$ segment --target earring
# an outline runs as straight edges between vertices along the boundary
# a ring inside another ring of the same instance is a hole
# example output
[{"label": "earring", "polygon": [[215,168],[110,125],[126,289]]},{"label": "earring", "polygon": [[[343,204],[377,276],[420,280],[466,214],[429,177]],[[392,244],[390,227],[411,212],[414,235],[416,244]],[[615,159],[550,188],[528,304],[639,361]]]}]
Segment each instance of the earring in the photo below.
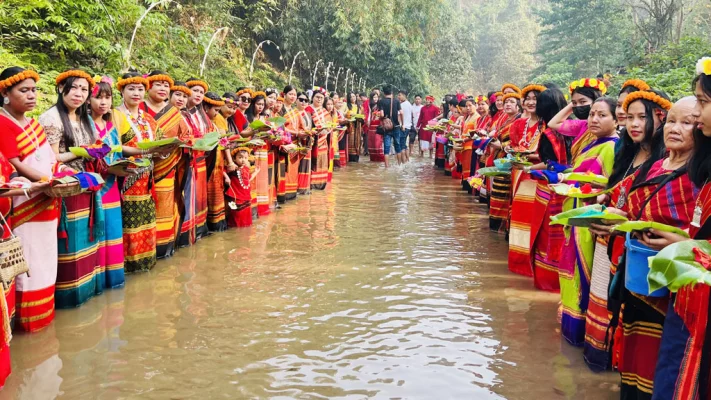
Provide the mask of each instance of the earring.
[{"label": "earring", "polygon": [[3,103],[4,105],[8,105],[10,102],[9,97],[4,97]]}]

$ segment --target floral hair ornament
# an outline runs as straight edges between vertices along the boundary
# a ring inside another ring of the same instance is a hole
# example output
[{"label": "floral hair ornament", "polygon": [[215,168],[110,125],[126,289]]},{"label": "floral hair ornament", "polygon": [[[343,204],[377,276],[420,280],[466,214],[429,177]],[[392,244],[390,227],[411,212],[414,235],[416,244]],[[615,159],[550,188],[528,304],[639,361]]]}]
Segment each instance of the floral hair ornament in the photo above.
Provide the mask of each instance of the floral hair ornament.
[{"label": "floral hair ornament", "polygon": [[696,65],[696,74],[698,75],[703,74],[709,76],[711,76],[711,57],[704,57],[700,59],[699,59]]},{"label": "floral hair ornament", "polygon": [[249,94],[251,97],[252,95],[252,90],[248,88],[244,88],[236,93],[237,97],[239,97],[243,94]]},{"label": "floral hair ornament", "polygon": [[571,94],[578,88],[589,88],[600,91],[603,95],[607,92],[607,88],[604,82],[600,80],[593,78],[588,79],[587,77],[582,79],[578,80],[572,82],[569,87],[569,90]]},{"label": "floral hair ornament", "polygon": [[507,83],[502,86],[501,90],[502,94],[506,89],[511,89],[515,92],[519,94],[521,94],[521,89],[517,86],[513,84]]},{"label": "floral hair ornament", "polygon": [[214,100],[206,96],[203,98],[203,102],[213,106],[216,106],[221,107],[225,105],[225,102],[221,100]]},{"label": "floral hair ornament", "polygon": [[282,96],[278,96],[277,99],[278,102],[284,102],[284,97]]},{"label": "floral hair ornament", "polygon": [[323,88],[318,86],[314,86],[313,89],[314,95],[318,93],[319,93],[325,97],[326,95],[327,97],[327,93],[326,89]]},{"label": "floral hair ornament", "polygon": [[490,100],[485,96],[483,95],[479,95],[474,98],[474,102],[478,104],[478,103],[483,102],[487,103],[488,105]]},{"label": "floral hair ornament", "polygon": [[252,92],[252,97],[253,99],[259,96],[261,96],[265,98],[267,97],[266,93],[262,91]]},{"label": "floral hair ornament", "polygon": [[649,91],[637,91],[629,94],[625,99],[622,106],[625,112],[627,112],[629,105],[633,102],[639,100],[646,100],[654,103],[664,110],[669,111],[672,107],[672,103],[668,100],[660,96],[653,92]]},{"label": "floral hair ornament", "polygon": [[116,86],[119,91],[119,92],[123,91],[124,87],[128,85],[135,84],[142,84],[147,91],[149,85],[147,80],[141,76],[135,76],[129,78],[123,79],[119,79]]},{"label": "floral hair ornament", "polygon": [[149,83],[149,87],[151,87],[153,83],[153,82],[157,82],[161,81],[168,82],[171,87],[174,85],[174,81],[169,75],[163,74],[156,74],[158,75],[147,76],[146,79]]},{"label": "floral hair ornament", "polygon": [[624,82],[621,87],[622,90],[627,87],[634,87],[640,91],[648,91],[651,89],[649,85],[644,81],[639,79],[631,79]]},{"label": "floral hair ornament", "polygon": [[56,85],[59,85],[67,79],[71,77],[81,78],[86,79],[89,85],[89,89],[92,89],[95,85],[93,78],[87,73],[83,71],[79,70],[69,70],[59,74],[55,80]]},{"label": "floral hair ornament", "polygon": [[545,86],[537,84],[531,84],[526,86],[521,90],[521,95],[522,99],[525,99],[528,93],[533,92],[531,91],[536,91],[540,93],[548,89]]},{"label": "floral hair ornament", "polygon": [[170,91],[173,92],[177,92],[175,91],[181,92],[187,96],[191,96],[192,95],[192,91],[186,86],[178,85],[171,85]]},{"label": "floral hair ornament", "polygon": [[505,101],[510,98],[514,98],[519,100],[520,101],[522,99],[521,94],[517,93],[508,93],[503,95],[503,101]]},{"label": "floral hair ornament", "polygon": [[0,90],[4,90],[10,88],[15,85],[27,79],[32,79],[36,82],[40,80],[40,78],[37,72],[30,70],[25,70],[0,81]]},{"label": "floral hair ornament", "polygon": [[205,82],[201,80],[191,80],[185,83],[188,88],[192,88],[194,86],[200,86],[205,90],[203,91],[207,92],[209,88],[209,85]]},{"label": "floral hair ornament", "polygon": [[235,104],[237,103],[234,99],[225,97],[223,97],[222,100],[225,104]]},{"label": "floral hair ornament", "polygon": [[113,79],[107,76],[102,76],[96,75],[93,79],[94,85],[92,90],[91,97],[95,97],[98,95],[99,91],[99,83],[105,83],[109,85],[109,87],[113,88]]}]

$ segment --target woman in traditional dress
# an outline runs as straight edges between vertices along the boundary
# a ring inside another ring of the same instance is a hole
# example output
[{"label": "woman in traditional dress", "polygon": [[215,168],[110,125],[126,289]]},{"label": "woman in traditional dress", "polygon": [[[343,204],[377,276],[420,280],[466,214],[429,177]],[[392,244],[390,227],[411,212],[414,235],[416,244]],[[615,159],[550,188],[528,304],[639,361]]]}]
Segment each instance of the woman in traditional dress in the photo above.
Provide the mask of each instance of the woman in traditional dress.
[{"label": "woman in traditional dress", "polygon": [[[97,238],[99,245],[98,252],[100,265],[105,266],[105,285],[108,289],[124,286],[124,258],[121,207],[121,196],[118,183],[118,175],[125,176],[123,170],[109,167],[122,155],[117,152],[111,152],[104,157],[104,161],[109,168],[103,175],[105,182],[100,192],[102,204],[104,226],[103,235]],[[90,112],[93,120],[95,136],[105,144],[112,147],[120,146],[119,125],[126,126],[125,119],[122,124],[112,111],[113,105],[113,81],[107,77],[101,77],[92,90],[90,98]]]},{"label": "woman in traditional dress", "polygon": [[[470,159],[470,166],[469,175],[473,177],[480,166],[480,154],[486,143],[489,131],[491,127],[492,119],[489,113],[489,98],[482,95],[480,95],[473,99],[476,104],[476,112],[479,117],[478,118],[474,130],[471,134],[473,140],[472,147],[472,151]],[[467,180],[466,188],[469,193],[479,197],[479,189],[474,190]]]},{"label": "woman in traditional dress", "polygon": [[[492,179],[490,196],[489,223],[490,230],[497,232],[508,233],[508,226],[511,184],[511,176],[499,176]],[[506,119],[502,119],[500,123],[497,127],[493,137],[489,144],[491,151],[490,158],[493,166],[493,160],[506,157],[505,148],[510,145],[510,131],[511,127],[520,114],[520,94],[516,92],[511,92],[503,95],[504,108],[503,109]]]},{"label": "woman in traditional dress", "polygon": [[[337,135],[341,132],[332,127],[329,134],[328,141],[328,154],[329,162],[327,183],[331,183],[333,174],[335,166],[340,163],[339,136]],[[331,120],[331,126],[337,125],[342,119],[341,115],[335,106],[335,101],[327,96],[324,102],[324,107],[328,113]]]},{"label": "woman in traditional dress", "polygon": [[[73,308],[79,306],[95,295],[102,293],[105,286],[105,266],[101,264],[98,249],[104,226],[100,194],[94,190],[77,195],[63,198],[60,213],[58,248],[59,254],[58,260],[57,281],[55,291],[55,304],[57,308]],[[95,84],[91,76],[81,70],[69,70],[58,75],[56,82],[57,103],[39,117],[39,122],[44,128],[49,142],[59,163],[63,163],[78,172],[104,172],[99,163],[103,160],[86,161],[69,151],[69,147],[92,146],[96,141],[88,108],[88,97]]]},{"label": "woman in traditional dress", "polygon": [[[711,325],[709,321],[709,300],[711,296],[711,287],[704,284],[691,284],[680,289],[672,297],[664,322],[658,361],[656,366],[653,396],[653,400],[678,399],[708,399],[711,395],[711,382],[709,378],[711,371]],[[698,61],[696,68],[696,76],[692,82],[697,102],[692,114],[698,127],[694,133],[695,150],[689,165],[689,176],[697,188],[702,188],[696,200],[693,219],[690,225],[689,233],[694,240],[711,240],[711,158],[707,157],[711,150],[711,58],[705,57]],[[658,237],[649,241],[660,247],[686,239],[676,234],[652,230],[650,232]],[[688,129],[690,121],[686,112],[679,115],[671,111],[665,124],[682,129]]]},{"label": "woman in traditional dress", "polygon": [[[286,122],[284,126],[285,131],[291,136],[292,143],[298,147],[310,148],[308,141],[312,138],[307,132],[310,122],[304,111],[305,106],[308,101],[308,97],[303,93],[298,93],[296,104],[285,116]],[[299,169],[301,162],[305,156],[304,151],[299,151],[295,149],[285,152],[286,163],[285,180],[285,200],[290,200],[296,197],[299,185],[300,171]],[[304,164],[310,168],[310,157],[309,162]],[[304,175],[310,179],[310,173]]]},{"label": "woman in traditional dress", "polygon": [[[143,167],[136,170],[134,174],[119,180],[123,200],[122,205],[123,233],[125,268],[126,272],[146,271],[152,269],[156,262],[156,214],[155,203],[151,193],[154,185],[153,172],[153,163],[148,167]],[[123,103],[115,110],[125,116],[129,128],[123,132],[119,132],[123,146],[137,148],[139,143],[145,141],[151,141],[156,139],[157,124],[151,116],[139,108],[143,101],[148,87],[148,81],[135,71],[123,75],[117,83],[117,87],[123,98]],[[141,151],[145,156],[150,152]],[[126,155],[126,147],[123,154]]]},{"label": "woman in traditional dress", "polygon": [[[618,122],[618,130],[621,138],[625,138],[621,131],[626,125],[627,118],[622,105],[629,94],[639,90],[644,91],[649,91],[651,88],[645,81],[637,79],[630,79],[623,83],[617,100],[618,104],[616,111]],[[625,141],[619,141],[618,147]]]},{"label": "woman in traditional dress", "polygon": [[377,131],[381,121],[379,115],[378,105],[379,103],[379,94],[374,91],[370,94],[369,109],[369,113],[367,121],[367,140],[366,144],[370,161],[375,162],[384,162],[385,160],[383,141],[383,136],[378,134]]},{"label": "woman in traditional dress", "polygon": [[[177,247],[186,247],[195,244],[197,237],[196,227],[197,219],[196,176],[196,161],[192,154],[191,150],[186,148],[182,152],[175,177],[177,185],[176,201],[178,205],[179,219],[178,223],[179,231],[177,242]],[[183,81],[175,81],[170,90],[170,105],[179,110],[187,131],[180,139],[187,143],[192,142],[194,138],[192,120],[186,108],[192,92]]]},{"label": "woman in traditional dress", "polygon": [[228,203],[227,220],[228,227],[247,227],[252,225],[251,198],[251,183],[256,177],[259,172],[256,168],[254,172],[250,172],[249,159],[249,148],[241,147],[234,151],[235,169],[228,172],[224,172],[226,176],[225,181],[226,188],[225,197]]},{"label": "woman in traditional dress", "polygon": [[[160,157],[154,158],[155,163],[153,172],[155,185],[156,217],[156,255],[158,259],[169,257],[173,255],[177,246],[180,232],[180,223],[179,202],[176,193],[181,193],[184,189],[182,181],[178,179],[178,170],[187,157],[184,153],[184,149],[175,147],[172,151]],[[184,142],[189,142],[192,138],[192,130],[181,112],[181,108],[177,107],[170,102],[171,90],[175,85],[174,81],[167,73],[160,71],[153,71],[146,78],[149,84],[147,100],[142,103],[142,109],[156,121],[158,129],[158,138],[177,138]]]},{"label": "woman in traditional dress", "polygon": [[[609,207],[622,208],[627,200],[627,196],[632,186],[643,181],[652,165],[663,157],[666,151],[663,138],[663,120],[667,110],[661,105],[644,99],[632,104],[632,112],[627,120],[627,113],[623,112],[630,129],[617,130],[624,135],[618,143],[616,150],[614,167],[607,186],[611,191],[610,195],[599,196],[598,202]],[[624,237],[615,237],[613,241],[613,258],[615,262],[611,263],[608,251],[609,233],[606,226],[594,226],[590,229],[596,236],[595,250],[592,265],[590,298],[587,315],[584,355],[587,364],[595,371],[610,369],[610,342],[607,338],[611,315],[608,309],[608,289],[610,278],[616,274],[617,258],[614,253],[620,252],[624,245]],[[638,171],[635,180],[624,179]],[[666,107],[671,107],[665,98],[662,104]]]},{"label": "woman in traditional dress", "polygon": [[472,173],[473,136],[475,136],[476,127],[480,117],[477,111],[477,103],[475,98],[469,98],[464,100],[465,104],[465,108],[467,111],[467,115],[462,122],[461,134],[463,139],[462,150],[460,155],[461,173],[461,182],[463,190],[471,191],[471,186],[469,186],[468,180]]},{"label": "woman in traditional dress", "polygon": [[[550,217],[561,212],[564,198],[551,190],[547,179],[542,179],[537,181],[536,191],[533,206],[527,211],[531,214],[530,255],[535,287],[542,290],[558,292],[560,287],[558,272],[559,264],[565,239],[563,227],[559,225],[550,226]],[[567,165],[570,159],[570,141],[547,126],[548,122],[561,110],[566,107],[567,103],[562,92],[556,88],[549,88],[538,94],[535,114],[539,117],[543,124],[538,146],[538,153],[541,163],[533,166],[532,170],[548,169],[556,164]]]},{"label": "woman in traditional dress", "polygon": [[363,119],[359,118],[355,116],[362,113],[362,108],[358,105],[357,96],[356,94],[351,92],[348,96],[348,99],[346,105],[346,112],[345,117],[350,120],[348,124],[347,137],[347,152],[348,162],[359,162],[360,150],[362,146],[362,141]]},{"label": "woman in traditional dress", "polygon": [[[632,185],[627,201],[622,210],[607,208],[611,212],[622,211],[630,220],[651,221],[687,229],[693,221],[695,202],[698,190],[689,177],[687,165],[694,149],[693,128],[693,117],[694,99],[686,98],[676,103],[670,112],[673,123],[664,126],[664,141],[669,153],[668,157],[654,163],[641,183]],[[650,399],[654,390],[655,372],[663,331],[665,315],[669,306],[669,296],[651,297],[631,292],[624,284],[628,261],[624,257],[616,272],[615,279],[611,285],[612,299],[620,301],[619,314],[614,314],[611,325],[615,327],[613,345],[613,364],[619,370],[621,377],[621,399]],[[651,92],[637,92],[629,95],[625,101],[624,107],[628,116],[628,128],[634,129],[635,109],[634,105],[643,99],[668,106],[666,100]],[[641,243],[654,250],[659,250],[664,246],[657,242],[658,236],[650,232],[635,235]],[[626,179],[634,181],[642,171],[638,171]],[[677,123],[685,118],[688,123]]]},{"label": "woman in traditional dress", "polygon": [[434,96],[428,95],[424,98],[426,103],[420,111],[420,115],[417,122],[417,126],[419,127],[419,137],[420,155],[424,158],[424,152],[429,150],[429,158],[433,158],[433,153],[431,144],[433,137],[432,131],[423,129],[428,126],[427,125],[429,121],[435,119],[440,114],[440,109],[434,103],[435,99]]},{"label": "woman in traditional dress", "polygon": [[347,163],[349,160],[349,130],[350,124],[347,120],[347,114],[349,114],[349,110],[347,105],[343,98],[337,97],[337,100],[334,100],[335,110],[334,116],[337,116],[333,119],[338,122],[340,126],[345,129],[334,131],[334,140],[338,151],[337,155],[334,159],[334,166],[341,167],[346,167]]},{"label": "woman in traditional dress", "polygon": [[[36,190],[28,190],[28,197],[24,194],[13,197],[13,211],[11,221],[14,234],[22,239],[23,251],[30,268],[30,275],[24,274],[16,277],[16,310],[19,327],[24,331],[35,332],[49,325],[54,318],[55,300],[55,285],[57,274],[57,247],[58,201]],[[3,105],[0,111],[0,128],[4,132],[0,139],[1,151],[21,176],[33,182],[47,181],[58,167],[55,154],[48,142],[43,127],[33,119],[26,117],[26,113],[32,111],[36,105],[36,83],[40,76],[35,72],[16,67],[9,67],[0,74],[0,94],[3,99]]]},{"label": "woman in traditional dress", "polygon": [[[450,149],[449,144],[439,143],[435,156],[437,162],[437,157],[440,156],[443,158],[443,167],[445,176],[452,176],[452,170],[456,163],[451,157],[454,157],[454,152]],[[448,116],[449,120],[449,125],[447,125],[443,135],[451,134],[455,130],[456,122],[460,119],[461,115],[459,108],[458,109],[459,103],[455,98],[451,98],[448,103],[449,112]]]},{"label": "woman in traditional dress", "polygon": [[[590,231],[586,228],[572,227],[569,239],[564,248],[559,270],[560,288],[562,304],[561,333],[568,342],[575,346],[582,346],[585,338],[585,317],[588,306],[594,242]],[[580,149],[577,156],[573,158],[573,171],[580,173],[590,173],[606,177],[610,176],[614,161],[614,148],[617,140],[615,114],[616,100],[602,96],[592,105],[586,129],[594,139]],[[571,198],[565,198],[563,205],[563,211],[572,210],[583,205],[579,199]]]},{"label": "woman in traditional dress", "polygon": [[248,128],[249,122],[245,114],[250,106],[252,98],[252,91],[248,88],[241,88],[236,92],[237,100],[237,109],[232,117],[227,118],[228,125],[230,126],[230,131],[235,131],[240,133],[240,135],[244,137]]},{"label": "woman in traditional dress", "polygon": [[[450,169],[452,178],[461,182],[462,178],[462,160],[461,158],[464,148],[456,143],[452,140],[450,140],[450,145],[448,161],[448,165],[445,170]],[[467,99],[463,99],[458,102],[457,107],[458,118],[454,122],[450,131],[453,135],[452,139],[461,140],[464,132],[464,123],[470,115],[469,110],[466,106],[467,102]],[[472,111],[476,108],[472,106]]]},{"label": "woman in traditional dress", "polygon": [[[537,182],[531,179],[530,170],[514,164],[512,171],[512,197],[509,242],[508,265],[510,271],[525,276],[533,276],[533,267],[531,256],[531,227],[533,216],[531,209],[535,201]],[[540,163],[540,157],[538,153],[539,140],[544,129],[543,123],[537,113],[537,100],[541,93],[546,90],[545,86],[532,84],[522,88],[523,108],[528,117],[516,119],[511,128],[511,147],[513,152],[522,154],[528,162],[535,164]]]},{"label": "woman in traditional dress", "polygon": [[[256,194],[257,206],[257,212],[259,216],[264,216],[270,214],[269,192],[270,176],[269,178],[268,144],[254,149],[255,165],[260,171],[257,176],[253,186],[253,190]],[[267,103],[267,97],[265,92],[257,92],[253,94],[250,107],[246,110],[246,117],[249,123],[259,120],[266,123],[267,117],[265,111]]]},{"label": "woman in traditional dress", "polygon": [[330,126],[332,123],[332,118],[330,112],[323,106],[326,100],[326,96],[325,90],[321,89],[320,91],[315,91],[313,95],[312,102],[313,113],[312,116],[314,129],[316,130],[315,137],[315,141],[312,153],[311,190],[324,190],[328,184],[329,161],[329,141],[332,129]]},{"label": "woman in traditional dress", "polygon": [[[315,139],[311,134],[312,122],[309,116],[305,111],[309,101],[308,95],[304,92],[300,92],[297,96],[296,108],[289,113],[285,127],[291,132],[295,142],[304,150],[299,150],[298,157],[297,186],[297,193],[302,195],[311,193],[311,159],[312,149]],[[288,187],[293,186],[293,176],[291,171],[288,176]]]},{"label": "woman in traditional dress", "polygon": [[[221,232],[227,229],[227,224],[225,216],[224,187],[224,179],[223,175],[224,167],[224,151],[218,146],[208,153],[207,158],[206,170],[208,197],[208,209],[207,224],[210,232]],[[216,119],[220,113],[220,109],[226,105],[220,96],[212,92],[207,92],[204,97],[202,105],[205,113],[211,125],[210,131],[219,131],[221,135],[228,132],[219,129],[215,124]]]},{"label": "woman in traditional dress", "polygon": [[[192,155],[195,159],[195,172],[196,214],[196,240],[209,235],[209,229],[207,223],[208,206],[207,171],[207,153],[199,151],[192,151]],[[187,108],[187,112],[191,122],[192,134],[194,139],[200,139],[210,132],[212,124],[203,109],[202,104],[205,94],[209,89],[209,85],[205,82],[196,78],[189,78],[185,85],[191,90],[191,95],[188,100]]]}]

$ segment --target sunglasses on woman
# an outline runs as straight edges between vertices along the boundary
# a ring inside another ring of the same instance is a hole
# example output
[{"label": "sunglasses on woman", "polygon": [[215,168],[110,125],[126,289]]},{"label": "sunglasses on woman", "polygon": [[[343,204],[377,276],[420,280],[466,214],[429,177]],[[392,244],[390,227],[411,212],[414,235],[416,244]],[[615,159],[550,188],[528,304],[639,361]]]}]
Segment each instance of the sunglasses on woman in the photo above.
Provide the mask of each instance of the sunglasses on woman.
[{"label": "sunglasses on woman", "polygon": [[304,102],[302,103],[308,102],[308,99],[306,98],[298,98],[299,103],[300,102]]},{"label": "sunglasses on woman", "polygon": [[242,96],[240,97],[240,101],[245,102],[250,102],[250,97]]}]

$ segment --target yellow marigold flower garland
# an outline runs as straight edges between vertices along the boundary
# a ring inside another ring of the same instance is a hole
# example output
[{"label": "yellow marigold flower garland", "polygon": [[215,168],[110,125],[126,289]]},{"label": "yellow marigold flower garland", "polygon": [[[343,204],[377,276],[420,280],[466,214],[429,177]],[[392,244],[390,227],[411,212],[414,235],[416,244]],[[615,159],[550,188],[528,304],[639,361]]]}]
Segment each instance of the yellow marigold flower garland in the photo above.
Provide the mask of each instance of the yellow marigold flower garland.
[{"label": "yellow marigold flower garland", "polygon": [[191,88],[194,86],[200,86],[205,90],[203,91],[207,92],[209,88],[209,85],[205,82],[201,80],[194,80],[186,82],[187,87]]},{"label": "yellow marigold flower garland", "polygon": [[225,102],[223,101],[217,101],[212,99],[208,97],[204,97],[202,101],[213,106],[217,106],[221,107],[225,105]]},{"label": "yellow marigold flower garland", "polygon": [[188,87],[184,86],[179,86],[171,85],[171,89],[170,87],[171,92],[173,92],[178,91],[183,93],[188,96],[192,96],[192,92]]},{"label": "yellow marigold flower garland", "polygon": [[520,100],[522,99],[521,94],[517,93],[508,93],[503,95],[503,101],[505,101],[510,98],[514,98]]},{"label": "yellow marigold flower garland", "polygon": [[575,89],[587,87],[593,89],[600,91],[602,94],[606,94],[607,88],[604,82],[600,80],[593,78],[587,79],[589,78],[582,78],[584,79],[577,80],[571,83],[569,88],[571,95]]},{"label": "yellow marigold flower garland", "polygon": [[55,80],[56,85],[60,85],[64,81],[70,77],[83,78],[87,80],[90,91],[95,84],[95,83],[92,77],[87,73],[83,71],[79,70],[68,70],[58,75]]},{"label": "yellow marigold flower garland", "polygon": [[623,103],[623,109],[627,112],[629,105],[633,102],[641,99],[650,101],[656,104],[664,110],[668,111],[672,108],[672,103],[668,100],[650,91],[637,91],[629,94],[625,99]]},{"label": "yellow marigold flower garland", "polygon": [[149,84],[149,87],[151,87],[153,82],[162,81],[168,82],[171,87],[174,85],[174,80],[168,75],[163,74],[160,74],[156,75],[145,77]]},{"label": "yellow marigold flower garland", "polygon": [[248,88],[246,88],[241,90],[236,93],[237,97],[241,96],[243,94],[250,94],[248,95],[252,96],[252,90]]},{"label": "yellow marigold flower garland", "polygon": [[116,86],[120,93],[122,91],[125,86],[132,84],[139,84],[143,85],[147,90],[148,88],[148,81],[144,78],[141,76],[134,76],[136,77],[132,77],[124,79],[119,79]]},{"label": "yellow marigold flower garland", "polygon": [[502,86],[501,90],[502,94],[507,88],[512,89],[516,92],[516,93],[521,94],[521,89],[517,86],[513,84],[509,83],[507,83]]},{"label": "yellow marigold flower garland", "polygon": [[253,99],[257,97],[258,96],[263,96],[265,98],[267,97],[266,93],[262,91],[258,91],[251,94]]},{"label": "yellow marigold flower garland", "polygon": [[4,80],[0,81],[0,90],[8,89],[9,88],[27,79],[32,79],[36,82],[40,80],[40,78],[36,71],[29,70],[25,70],[8,78]]},{"label": "yellow marigold flower garland", "polygon": [[525,86],[521,91],[521,95],[522,99],[525,99],[528,93],[532,91],[536,91],[541,92],[545,91],[547,89],[545,86],[537,84],[532,84]]},{"label": "yellow marigold flower garland", "polygon": [[630,86],[634,87],[641,91],[649,91],[651,88],[646,82],[640,79],[632,79],[628,80],[623,83],[621,88],[623,89]]}]

